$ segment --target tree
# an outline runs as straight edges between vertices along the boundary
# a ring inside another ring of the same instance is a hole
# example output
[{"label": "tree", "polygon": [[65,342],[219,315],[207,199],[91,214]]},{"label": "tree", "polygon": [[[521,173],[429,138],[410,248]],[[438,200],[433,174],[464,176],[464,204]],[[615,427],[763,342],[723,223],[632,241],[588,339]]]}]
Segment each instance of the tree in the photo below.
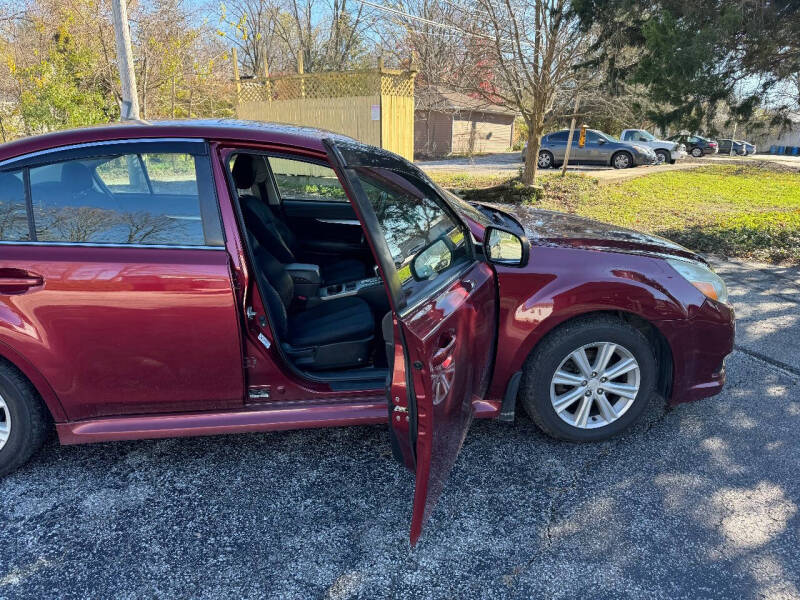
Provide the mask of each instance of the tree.
[{"label": "tree", "polygon": [[[572,0],[583,29],[599,32],[593,47],[598,51],[596,63],[603,64],[610,84],[635,83],[646,86],[650,99],[667,110],[650,111],[650,118],[661,126],[680,125],[690,129],[712,127],[718,108],[730,105],[732,117],[740,120],[751,118],[768,93],[791,79],[800,69],[800,3],[795,0],[756,1],[720,0],[713,2],[691,2],[683,0]],[[780,112],[788,110],[790,103],[780,103],[775,107]]]},{"label": "tree", "polygon": [[468,64],[473,66],[467,89],[473,94],[489,102],[503,105],[517,111],[524,120],[528,130],[528,145],[522,177],[522,183],[532,184],[536,175],[539,149],[546,121],[553,116],[559,95],[574,95],[581,92],[589,80],[578,72],[577,67],[586,61],[590,36],[581,29],[568,0],[476,0],[475,20],[469,32],[471,56]]}]

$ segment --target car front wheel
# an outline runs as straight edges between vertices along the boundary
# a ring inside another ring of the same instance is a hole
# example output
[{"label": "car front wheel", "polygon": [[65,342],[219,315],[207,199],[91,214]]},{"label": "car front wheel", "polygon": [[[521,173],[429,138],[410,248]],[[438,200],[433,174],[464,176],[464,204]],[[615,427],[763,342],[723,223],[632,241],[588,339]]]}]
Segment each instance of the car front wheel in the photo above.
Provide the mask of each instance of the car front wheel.
[{"label": "car front wheel", "polygon": [[691,150],[691,155],[696,158],[699,158],[703,156],[703,152],[701,148],[697,147],[696,147]]},{"label": "car front wheel", "polygon": [[538,168],[544,169],[552,167],[554,163],[554,157],[549,151],[543,150],[539,152],[538,161]]},{"label": "car front wheel", "polygon": [[44,443],[48,430],[48,424],[46,411],[38,395],[26,378],[19,371],[7,364],[0,364],[0,477],[12,472],[27,461]]},{"label": "car front wheel", "polygon": [[612,317],[598,316],[575,320],[555,330],[542,341],[529,358],[524,369],[521,390],[521,400],[529,416],[546,433],[557,438],[573,441],[598,441],[615,435],[626,429],[642,415],[654,391],[656,376],[656,362],[650,342],[640,331],[624,321]]},{"label": "car front wheel", "polygon": [[657,160],[658,158],[658,164],[665,164],[670,163],[671,159],[669,152],[662,150],[656,150]]},{"label": "car front wheel", "polygon": [[612,157],[612,166],[617,169],[623,169],[631,167],[633,165],[633,161],[631,155],[626,152],[619,152]]}]

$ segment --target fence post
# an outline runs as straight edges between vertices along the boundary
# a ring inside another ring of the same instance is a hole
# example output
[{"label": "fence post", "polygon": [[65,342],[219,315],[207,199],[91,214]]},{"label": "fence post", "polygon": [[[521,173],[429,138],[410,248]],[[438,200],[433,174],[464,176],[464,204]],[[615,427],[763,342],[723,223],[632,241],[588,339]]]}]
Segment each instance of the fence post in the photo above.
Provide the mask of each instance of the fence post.
[{"label": "fence post", "polygon": [[[303,75],[304,73],[304,61],[303,56],[302,51],[298,54],[297,65],[298,74]],[[300,80],[301,94],[301,98],[305,98],[305,78],[301,76]]]},{"label": "fence post", "polygon": [[265,89],[268,102],[272,103],[272,93],[270,77],[269,68],[268,62],[266,56],[265,52],[264,65]]},{"label": "fence post", "polygon": [[237,101],[238,105],[241,101],[241,83],[239,74],[238,63],[238,58],[237,51],[234,46],[231,51],[232,53],[233,75],[236,87]]}]

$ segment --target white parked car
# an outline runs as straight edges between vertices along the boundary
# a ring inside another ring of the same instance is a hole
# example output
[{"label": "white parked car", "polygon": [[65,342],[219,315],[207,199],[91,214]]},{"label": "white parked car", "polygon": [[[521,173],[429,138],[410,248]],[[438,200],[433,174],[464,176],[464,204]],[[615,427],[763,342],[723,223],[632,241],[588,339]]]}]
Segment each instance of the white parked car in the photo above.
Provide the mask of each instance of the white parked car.
[{"label": "white parked car", "polygon": [[624,129],[620,136],[620,140],[635,143],[646,146],[654,150],[657,156],[659,164],[667,163],[673,164],[679,159],[685,158],[687,154],[684,144],[674,142],[665,140],[660,140],[647,131],[642,129]]}]

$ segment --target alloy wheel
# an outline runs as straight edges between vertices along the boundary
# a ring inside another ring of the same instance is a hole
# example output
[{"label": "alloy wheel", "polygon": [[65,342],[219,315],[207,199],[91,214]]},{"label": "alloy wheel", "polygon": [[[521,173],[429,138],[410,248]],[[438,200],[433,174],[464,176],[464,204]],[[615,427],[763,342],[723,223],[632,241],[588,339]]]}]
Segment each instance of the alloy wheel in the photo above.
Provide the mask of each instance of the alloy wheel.
[{"label": "alloy wheel", "polygon": [[701,157],[703,153],[701,149],[699,148],[694,148],[691,152],[692,156],[696,158],[697,158]]},{"label": "alloy wheel", "polygon": [[593,429],[606,426],[615,421],[628,411],[636,399],[641,382],[641,372],[639,364],[631,352],[623,346],[612,342],[596,342],[579,347],[570,353],[562,360],[551,379],[550,396],[552,406],[559,418],[573,427],[584,429]]},{"label": "alloy wheel", "polygon": [[11,417],[10,410],[6,402],[2,396],[0,396],[0,451],[5,446],[9,438],[11,431]]},{"label": "alloy wheel", "polygon": [[549,168],[551,164],[551,155],[547,152],[541,152],[539,155],[538,164],[539,168]]},{"label": "alloy wheel", "polygon": [[617,154],[614,158],[614,166],[619,169],[629,168],[630,162],[630,158],[625,152]]}]

